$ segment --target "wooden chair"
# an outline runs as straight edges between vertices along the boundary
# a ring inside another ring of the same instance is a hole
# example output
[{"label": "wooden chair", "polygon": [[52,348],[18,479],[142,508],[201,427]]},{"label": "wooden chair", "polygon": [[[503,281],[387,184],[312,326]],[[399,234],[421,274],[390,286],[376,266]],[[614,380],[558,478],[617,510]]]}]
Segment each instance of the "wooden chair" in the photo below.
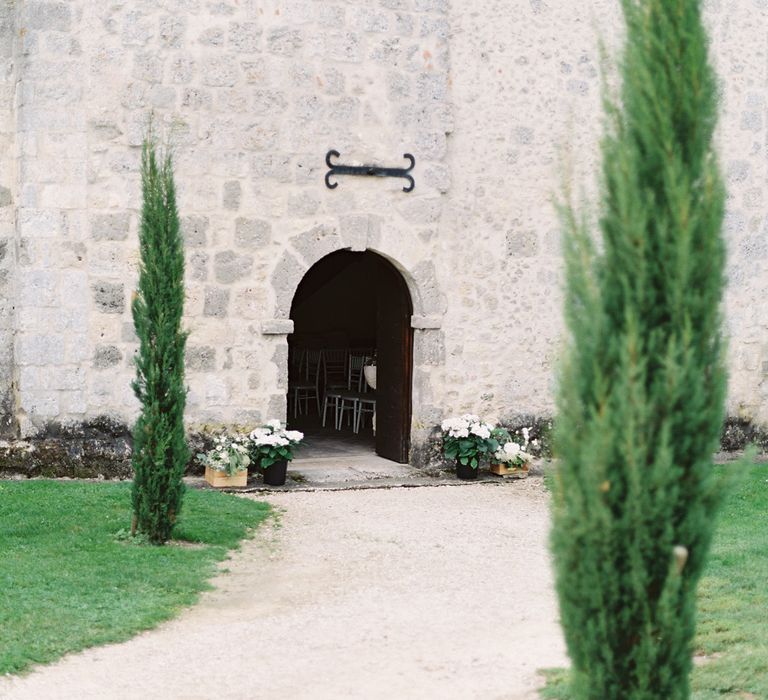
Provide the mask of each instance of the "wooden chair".
[{"label": "wooden chair", "polygon": [[314,398],[316,402],[317,406],[318,415],[320,415],[321,408],[320,393],[320,369],[322,358],[321,351],[307,350],[304,358],[303,377],[292,383],[294,417],[302,413],[302,401],[304,404],[304,411],[308,413],[309,401]]}]

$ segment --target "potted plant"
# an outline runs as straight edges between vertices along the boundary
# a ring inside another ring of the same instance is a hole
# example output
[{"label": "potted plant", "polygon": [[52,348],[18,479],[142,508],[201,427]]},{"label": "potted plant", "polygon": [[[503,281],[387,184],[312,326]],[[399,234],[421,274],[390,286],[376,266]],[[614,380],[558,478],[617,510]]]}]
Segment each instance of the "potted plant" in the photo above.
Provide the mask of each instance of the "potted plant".
[{"label": "potted plant", "polygon": [[530,442],[529,437],[529,428],[518,429],[512,436],[505,428],[495,428],[494,436],[498,443],[498,449],[492,454],[490,469],[492,473],[502,476],[510,476],[514,478],[524,478],[528,476],[530,462],[532,455],[527,451],[530,445],[536,446],[536,441]]},{"label": "potted plant", "polygon": [[251,432],[249,436],[251,457],[263,471],[264,483],[269,485],[280,486],[285,484],[287,472],[287,463],[293,459],[294,449],[300,444],[304,436],[302,432],[286,430],[279,420],[271,420],[265,425]]},{"label": "potted plant", "polygon": [[498,448],[498,442],[492,436],[493,426],[485,422],[478,416],[471,414],[466,414],[458,418],[451,418],[442,422],[441,426],[443,433],[443,451],[446,458],[456,462],[456,474],[459,479],[470,480],[477,478],[480,462],[490,454],[495,452]]},{"label": "potted plant", "polygon": [[233,435],[223,434],[214,438],[212,449],[205,453],[201,453],[197,455],[198,460],[205,466],[205,478],[208,483],[215,488],[228,487],[243,487],[247,484],[248,467],[251,462],[249,451],[248,438],[242,435]]}]

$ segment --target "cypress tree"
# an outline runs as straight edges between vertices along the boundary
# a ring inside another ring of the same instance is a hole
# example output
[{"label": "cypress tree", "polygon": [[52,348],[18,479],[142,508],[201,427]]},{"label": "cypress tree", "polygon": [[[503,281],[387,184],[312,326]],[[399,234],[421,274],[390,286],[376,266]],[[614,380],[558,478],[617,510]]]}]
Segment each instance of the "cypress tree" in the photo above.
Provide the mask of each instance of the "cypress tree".
[{"label": "cypress tree", "polygon": [[189,456],[183,421],[186,393],[184,382],[184,359],[186,335],[181,329],[184,298],[184,254],[176,202],[172,160],[168,152],[162,157],[158,156],[151,133],[143,144],[141,173],[143,202],[139,238],[141,259],[137,292],[132,303],[134,324],[140,343],[133,389],[142,407],[133,432],[133,530],[145,534],[152,543],[160,544],[168,540],[181,507],[183,492],[183,475]]},{"label": "cypress tree", "polygon": [[621,0],[626,29],[619,100],[606,100],[609,127],[603,141],[602,192],[599,220],[600,243],[593,243],[587,218],[576,214],[568,191],[563,209],[567,278],[565,310],[570,339],[560,379],[556,450],[559,462],[555,486],[552,539],[562,623],[573,668],[574,697],[595,700],[677,700],[689,697],[696,589],[711,540],[718,501],[711,466],[723,418],[725,383],[720,305],[724,281],[724,243],[720,235],[725,195],[712,145],[718,107],[700,0]]}]

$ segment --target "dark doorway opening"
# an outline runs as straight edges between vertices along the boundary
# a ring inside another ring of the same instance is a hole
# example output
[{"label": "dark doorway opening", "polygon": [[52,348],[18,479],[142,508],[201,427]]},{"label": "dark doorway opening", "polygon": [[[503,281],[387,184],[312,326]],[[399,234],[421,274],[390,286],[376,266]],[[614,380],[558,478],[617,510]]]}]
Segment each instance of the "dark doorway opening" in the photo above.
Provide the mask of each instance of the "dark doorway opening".
[{"label": "dark doorway opening", "polygon": [[[289,336],[288,423],[308,435],[304,452],[326,448],[324,456],[333,456],[334,451],[366,450],[399,463],[408,463],[410,442],[413,335],[411,327],[412,303],[406,283],[399,271],[383,257],[371,252],[338,251],[323,258],[308,271],[297,288],[290,310],[295,332]],[[376,366],[374,388],[365,380],[362,365],[374,362]]]}]

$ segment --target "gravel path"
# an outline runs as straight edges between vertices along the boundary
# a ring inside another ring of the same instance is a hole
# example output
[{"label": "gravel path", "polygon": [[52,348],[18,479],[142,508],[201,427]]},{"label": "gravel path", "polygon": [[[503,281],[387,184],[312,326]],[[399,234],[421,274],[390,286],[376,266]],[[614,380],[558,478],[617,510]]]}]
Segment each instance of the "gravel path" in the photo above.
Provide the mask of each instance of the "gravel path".
[{"label": "gravel path", "polygon": [[547,549],[547,498],[539,478],[516,483],[428,488],[275,494],[266,498],[282,512],[276,526],[265,527],[227,565],[230,572],[215,579],[216,588],[179,618],[130,641],[73,655],[24,677],[0,680],[0,697],[9,700],[59,698],[273,699],[404,698],[535,699],[541,681],[535,670],[567,663],[556,614]]}]

